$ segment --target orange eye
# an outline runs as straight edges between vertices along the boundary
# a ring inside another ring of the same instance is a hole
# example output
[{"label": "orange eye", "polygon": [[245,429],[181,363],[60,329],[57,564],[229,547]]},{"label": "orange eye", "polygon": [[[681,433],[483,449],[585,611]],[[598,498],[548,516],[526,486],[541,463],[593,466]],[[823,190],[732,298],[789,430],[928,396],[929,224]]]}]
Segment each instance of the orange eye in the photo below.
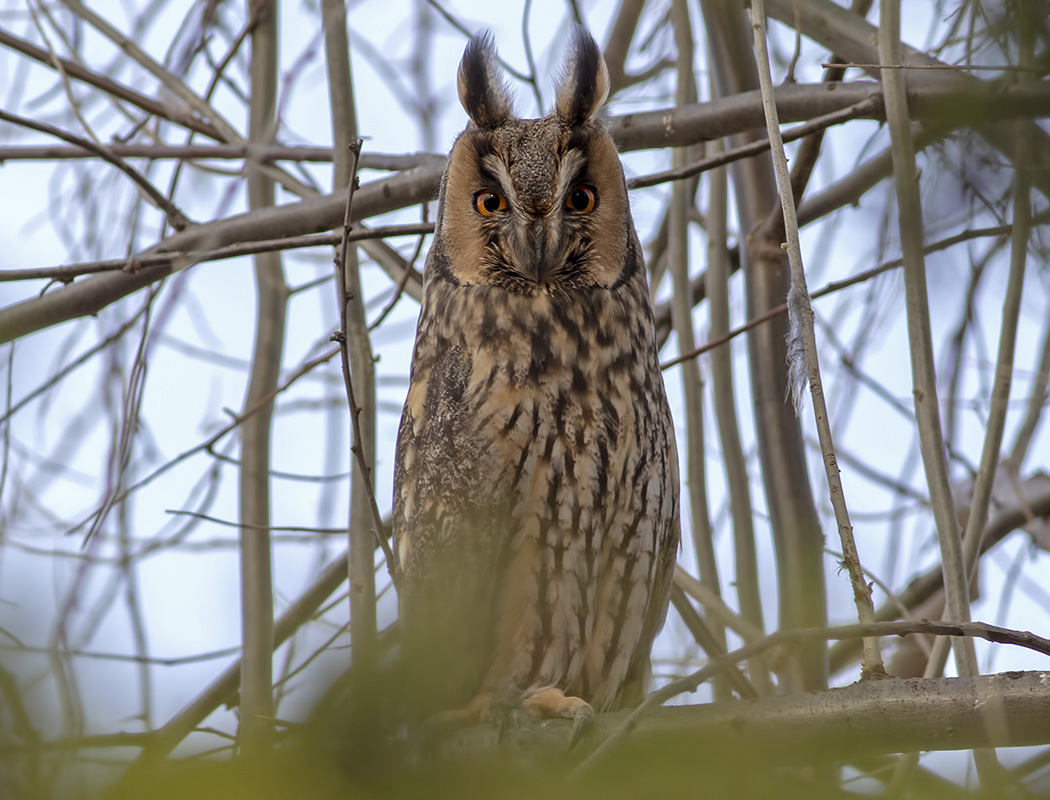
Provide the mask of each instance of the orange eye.
[{"label": "orange eye", "polygon": [[474,194],[474,206],[476,211],[485,216],[490,216],[506,209],[507,205],[505,197],[501,194],[497,192],[489,190],[480,190]]},{"label": "orange eye", "polygon": [[598,197],[595,189],[589,186],[580,184],[574,187],[569,193],[566,198],[566,207],[571,211],[578,213],[588,213],[592,211],[597,207],[598,201]]}]

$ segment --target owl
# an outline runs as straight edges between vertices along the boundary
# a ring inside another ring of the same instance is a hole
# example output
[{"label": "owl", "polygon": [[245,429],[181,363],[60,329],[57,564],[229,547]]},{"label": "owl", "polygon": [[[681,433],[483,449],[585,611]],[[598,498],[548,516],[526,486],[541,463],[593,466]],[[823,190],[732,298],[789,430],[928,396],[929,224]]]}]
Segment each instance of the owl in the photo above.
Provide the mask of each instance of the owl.
[{"label": "owl", "polygon": [[428,253],[407,398],[399,428],[394,479],[393,532],[406,660],[414,671],[407,682],[424,714],[465,721],[494,720],[505,709],[573,720],[577,728],[593,713],[637,704],[648,683],[650,649],[666,615],[680,534],[678,469],[673,426],[660,371],[643,257],[632,220],[622,164],[600,115],[610,84],[601,51],[589,34],[577,28],[570,38],[552,112],[542,119],[517,119],[491,40],[486,34],[469,41],[458,72],[458,92],[470,121],[452,147],[441,184],[433,245]]}]

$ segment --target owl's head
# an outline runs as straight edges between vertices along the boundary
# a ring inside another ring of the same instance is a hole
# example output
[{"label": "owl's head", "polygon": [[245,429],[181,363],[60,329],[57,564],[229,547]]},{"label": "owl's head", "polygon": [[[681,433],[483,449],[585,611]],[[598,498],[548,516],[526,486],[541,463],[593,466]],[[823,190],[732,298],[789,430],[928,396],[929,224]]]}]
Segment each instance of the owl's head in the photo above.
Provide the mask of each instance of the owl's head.
[{"label": "owl's head", "polygon": [[442,190],[437,233],[447,256],[447,272],[459,284],[486,284],[529,295],[541,292],[617,286],[634,271],[633,231],[623,171],[614,143],[597,115],[608,96],[609,80],[606,66],[595,40],[581,28],[575,28],[570,39],[552,113],[541,119],[517,119],[491,39],[487,35],[475,36],[467,45],[458,73],[459,98],[471,121],[452,147]]}]

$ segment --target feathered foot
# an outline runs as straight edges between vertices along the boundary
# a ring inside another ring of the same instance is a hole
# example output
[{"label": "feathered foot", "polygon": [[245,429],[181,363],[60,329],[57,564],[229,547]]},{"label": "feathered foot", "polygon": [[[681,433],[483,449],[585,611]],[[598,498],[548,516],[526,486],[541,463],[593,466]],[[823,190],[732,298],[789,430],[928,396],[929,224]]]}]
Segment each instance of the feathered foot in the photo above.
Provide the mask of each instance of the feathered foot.
[{"label": "feathered foot", "polygon": [[573,724],[572,735],[568,749],[573,749],[579,741],[587,723],[594,715],[593,708],[585,701],[578,697],[565,695],[560,689],[549,687],[530,693],[521,702],[522,709],[541,718],[563,718],[571,720]]},{"label": "feathered foot", "polygon": [[[439,712],[428,718],[423,726],[430,734],[483,722],[492,722],[499,728],[499,741],[504,742],[504,735],[520,727],[513,723],[516,710],[541,719],[568,719],[573,723],[572,734],[567,750],[572,750],[580,739],[588,723],[594,715],[594,710],[587,702],[578,697],[565,695],[563,691],[554,687],[547,687],[522,695],[515,691],[512,696],[497,696],[491,692],[481,692],[463,707]],[[513,738],[517,740],[521,737],[516,733]]]}]

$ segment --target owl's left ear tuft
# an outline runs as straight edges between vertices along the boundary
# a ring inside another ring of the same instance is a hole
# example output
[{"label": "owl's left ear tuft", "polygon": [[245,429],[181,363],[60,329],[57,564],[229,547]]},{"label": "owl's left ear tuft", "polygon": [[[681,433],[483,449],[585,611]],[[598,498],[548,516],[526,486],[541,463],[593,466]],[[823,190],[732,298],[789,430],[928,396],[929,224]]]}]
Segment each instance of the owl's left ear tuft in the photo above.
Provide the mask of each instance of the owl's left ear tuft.
[{"label": "owl's left ear tuft", "polygon": [[597,43],[583,27],[574,26],[566,52],[561,78],[557,83],[555,113],[573,127],[580,125],[594,116],[606,102],[609,91],[609,77],[607,67]]},{"label": "owl's left ear tuft", "polygon": [[502,72],[490,33],[484,32],[472,37],[468,43],[461,61],[458,73],[458,90],[461,103],[471,120],[480,127],[490,129],[498,127],[513,118],[513,103]]}]

